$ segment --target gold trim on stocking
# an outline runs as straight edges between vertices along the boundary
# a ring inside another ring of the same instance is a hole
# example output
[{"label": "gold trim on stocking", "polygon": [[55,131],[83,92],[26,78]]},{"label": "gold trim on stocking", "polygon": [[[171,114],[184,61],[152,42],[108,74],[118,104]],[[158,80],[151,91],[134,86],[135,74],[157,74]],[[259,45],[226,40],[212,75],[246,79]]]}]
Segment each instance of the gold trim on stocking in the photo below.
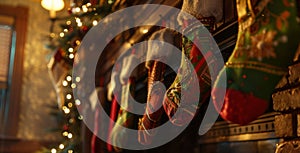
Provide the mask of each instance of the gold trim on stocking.
[{"label": "gold trim on stocking", "polygon": [[[254,9],[251,0],[247,0],[247,6],[248,6],[250,12],[250,16],[248,13],[238,13],[239,19],[239,30],[241,30],[243,31],[248,28],[254,23],[256,18],[264,9],[271,0],[261,0],[255,8]],[[246,5],[246,4],[241,2],[243,2],[243,0],[239,0],[237,4],[238,6],[237,5],[238,12],[244,12],[244,11],[246,8],[246,6],[240,6],[242,5]],[[256,11],[258,12],[254,12],[254,10]]]},{"label": "gold trim on stocking", "polygon": [[228,62],[226,63],[226,67],[233,68],[241,68],[252,69],[268,73],[276,75],[280,75],[281,76],[286,74],[287,72],[287,70],[286,69],[275,66],[274,66],[267,64],[262,63],[253,61],[248,61],[244,62]]}]

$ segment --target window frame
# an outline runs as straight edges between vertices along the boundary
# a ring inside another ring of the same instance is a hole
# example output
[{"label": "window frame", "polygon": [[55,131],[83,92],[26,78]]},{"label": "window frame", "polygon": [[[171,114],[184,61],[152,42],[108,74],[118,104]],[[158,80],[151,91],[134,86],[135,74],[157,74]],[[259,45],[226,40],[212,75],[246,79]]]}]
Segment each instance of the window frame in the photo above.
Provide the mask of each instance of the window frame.
[{"label": "window frame", "polygon": [[13,25],[14,29],[15,37],[14,49],[14,55],[13,59],[14,59],[12,67],[10,72],[9,85],[9,92],[7,92],[7,97],[6,101],[9,107],[5,108],[5,115],[3,120],[4,124],[0,126],[3,128],[0,132],[0,138],[7,137],[15,137],[17,136],[19,120],[20,116],[20,105],[22,88],[23,68],[24,54],[27,32],[27,28],[29,9],[23,6],[12,6],[0,4],[0,15],[8,16],[14,18],[14,23]]}]

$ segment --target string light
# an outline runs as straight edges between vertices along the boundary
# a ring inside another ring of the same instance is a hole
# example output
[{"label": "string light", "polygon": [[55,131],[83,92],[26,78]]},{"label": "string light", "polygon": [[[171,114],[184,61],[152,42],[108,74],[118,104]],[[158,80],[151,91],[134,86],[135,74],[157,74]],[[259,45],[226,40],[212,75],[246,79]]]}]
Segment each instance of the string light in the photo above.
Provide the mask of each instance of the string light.
[{"label": "string light", "polygon": [[55,33],[51,33],[50,36],[52,38],[56,37],[55,36]]},{"label": "string light", "polygon": [[91,3],[87,3],[86,6],[89,7],[91,6]]},{"label": "string light", "polygon": [[80,82],[81,78],[80,80],[80,77],[76,77],[75,80],[76,82]]},{"label": "string light", "polygon": [[60,144],[59,147],[60,149],[64,149],[65,146],[62,144]]},{"label": "string light", "polygon": [[75,102],[76,105],[80,105],[81,103],[79,99],[76,99]]},{"label": "string light", "polygon": [[73,48],[69,48],[68,50],[71,54],[74,50]]},{"label": "string light", "polygon": [[60,35],[60,37],[64,37],[64,33],[62,32],[58,35]]},{"label": "string light", "polygon": [[78,7],[76,7],[75,10],[75,12],[79,13],[80,12],[80,8]]},{"label": "string light", "polygon": [[83,116],[81,115],[79,115],[78,118],[79,120],[83,120]]},{"label": "string light", "polygon": [[80,18],[76,17],[75,16],[75,20],[78,24],[78,22],[81,22]]},{"label": "string light", "polygon": [[52,148],[51,151],[51,153],[57,153],[57,150],[54,148]]},{"label": "string light", "polygon": [[72,123],[70,124],[74,123],[74,119],[72,117],[70,120],[69,118],[69,123]]},{"label": "string light", "polygon": [[71,81],[72,79],[72,77],[68,75],[66,78],[67,81]]},{"label": "string light", "polygon": [[74,88],[72,89],[76,88],[76,84],[74,83],[72,83],[71,86],[71,88]]},{"label": "string light", "polygon": [[113,0],[108,0],[108,4],[112,4],[113,2]]},{"label": "string light", "polygon": [[149,30],[147,29],[143,29],[142,32],[144,34],[148,33]]},{"label": "string light", "polygon": [[65,106],[62,107],[64,108],[62,108],[65,114],[69,114],[70,113],[70,109]]},{"label": "string light", "polygon": [[68,32],[68,29],[64,29],[64,32]]},{"label": "string light", "polygon": [[68,150],[68,153],[73,153],[73,150]]},{"label": "string light", "polygon": [[69,20],[67,21],[66,22],[67,25],[71,25],[71,21]]},{"label": "string light", "polygon": [[74,58],[74,54],[69,54],[69,58],[72,59]]},{"label": "string light", "polygon": [[75,41],[76,45],[80,45],[81,42],[78,40]]},{"label": "string light", "polygon": [[71,94],[67,94],[66,97],[67,99],[71,99],[72,97],[72,95]]},{"label": "string light", "polygon": [[74,105],[72,103],[68,103],[68,107],[70,108]]},{"label": "string light", "polygon": [[86,6],[84,4],[82,7],[83,12],[87,12],[88,10]]},{"label": "string light", "polygon": [[68,133],[67,137],[70,139],[73,137],[72,133]]},{"label": "string light", "polygon": [[66,108],[68,109],[64,109],[64,113],[67,114],[71,113],[70,112],[70,109]]},{"label": "string light", "polygon": [[68,83],[65,79],[62,83],[62,85],[66,87],[68,84]]},{"label": "string light", "polygon": [[83,26],[82,25],[82,22],[78,22],[77,25],[79,27]]},{"label": "string light", "polygon": [[64,136],[68,136],[69,133],[67,131],[63,132],[62,136],[63,135]]},{"label": "string light", "polygon": [[99,21],[95,20],[92,22],[93,26],[95,26],[99,23],[97,22]]}]

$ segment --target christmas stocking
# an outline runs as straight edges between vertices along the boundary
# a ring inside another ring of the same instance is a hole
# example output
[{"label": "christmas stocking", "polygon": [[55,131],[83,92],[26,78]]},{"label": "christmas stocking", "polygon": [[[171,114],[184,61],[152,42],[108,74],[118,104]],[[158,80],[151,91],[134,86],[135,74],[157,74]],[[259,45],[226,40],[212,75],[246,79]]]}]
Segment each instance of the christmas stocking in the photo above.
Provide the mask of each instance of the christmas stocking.
[{"label": "christmas stocking", "polygon": [[57,96],[58,105],[60,108],[64,105],[65,101],[65,95],[63,89],[63,85],[67,86],[69,82],[65,81],[64,83],[63,81],[71,68],[69,64],[67,64],[65,60],[63,58],[63,51],[59,49],[58,49],[48,64],[48,68],[50,77],[56,92]]},{"label": "christmas stocking", "polygon": [[238,37],[234,51],[225,66],[222,70],[219,76],[224,76],[226,71],[227,77],[227,86],[224,104],[220,106],[219,91],[225,89],[220,85],[221,77],[214,86],[213,93],[213,97],[216,109],[220,112],[221,117],[228,121],[244,125],[254,120],[265,112],[268,107],[272,91],[278,82],[286,72],[287,66],[291,63],[300,40],[300,27],[296,17],[297,13],[296,4],[296,0],[263,0],[256,2],[249,0],[238,0],[237,4],[239,28]]},{"label": "christmas stocking", "polygon": [[94,153],[100,153],[104,151],[100,150],[104,148],[102,148],[103,144],[102,141],[96,136],[101,133],[98,133],[104,130],[103,129],[103,123],[99,122],[102,120],[99,111],[100,111],[99,108],[96,107],[96,105],[98,101],[101,102],[102,107],[103,107],[106,101],[106,89],[104,86],[104,79],[102,76],[100,79],[100,86],[96,88],[94,92],[91,95],[89,99],[91,104],[90,109],[86,111],[91,111],[95,112],[94,115],[94,129],[93,134],[91,140],[91,152]]},{"label": "christmas stocking", "polygon": [[116,146],[119,146],[125,143],[128,143],[128,135],[126,132],[125,128],[133,129],[134,125],[134,120],[136,116],[132,113],[129,112],[133,110],[133,107],[129,100],[129,95],[134,96],[135,87],[135,79],[137,76],[137,71],[133,71],[132,75],[131,73],[130,75],[130,69],[131,69],[138,65],[138,59],[136,55],[132,54],[123,59],[122,69],[120,75],[120,81],[122,85],[122,89],[121,102],[122,106],[119,111],[117,120],[115,126],[114,126],[110,135],[111,139],[111,142],[114,146],[115,151],[119,152],[123,150],[122,149]]},{"label": "christmas stocking", "polygon": [[[192,21],[189,17],[183,13],[180,13],[178,17],[178,22],[182,24],[183,28],[183,33],[186,37],[182,37],[182,56],[181,65],[179,69],[178,73],[173,83],[167,91],[163,104],[165,110],[171,122],[176,125],[181,126],[186,124],[191,121],[195,114],[199,106],[209,98],[211,89],[211,84],[210,75],[207,63],[213,63],[213,49],[213,41],[211,40],[212,36],[208,33],[201,33],[201,29],[198,30],[196,21]],[[199,1],[184,0],[182,10],[187,12],[196,17],[205,26],[212,31],[214,27],[216,20],[219,20],[222,16],[222,9],[218,8],[220,6],[212,5],[211,4],[217,1],[197,0]],[[197,74],[197,78],[193,78],[191,74],[193,71]],[[200,93],[195,93],[197,88],[199,89],[200,86]],[[200,94],[200,103],[198,98],[197,94]],[[199,44],[201,48],[199,48],[194,44]],[[207,5],[202,5],[202,3],[207,3]],[[205,53],[203,54],[199,51],[201,50]],[[187,62],[190,61],[192,65]],[[182,103],[183,100],[185,104]]]},{"label": "christmas stocking", "polygon": [[[159,44],[153,44],[149,43],[147,53],[147,58],[146,67],[148,70],[148,91],[146,107],[144,115],[139,121],[138,130],[139,128],[138,137],[138,141],[142,144],[146,145],[151,143],[154,135],[155,137],[156,131],[150,130],[160,125],[161,121],[161,117],[164,112],[163,108],[161,107],[164,95],[165,94],[164,89],[161,85],[155,82],[158,81],[163,81],[163,77],[165,69],[165,64],[162,63],[167,60],[168,55],[161,56],[161,53],[166,50],[160,50],[162,49],[166,49],[165,43]],[[175,44],[174,41],[178,34],[173,31],[169,29],[162,29],[152,34],[149,40],[157,40],[171,44]],[[163,62],[159,62],[159,60]],[[172,59],[175,60],[177,59]]]},{"label": "christmas stocking", "polygon": [[[113,126],[116,120],[117,120],[117,116],[119,111],[119,106],[117,100],[120,96],[121,88],[120,90],[121,85],[119,77],[120,76],[118,71],[120,71],[120,63],[116,63],[116,66],[115,71],[112,72],[111,76],[111,80],[108,86],[107,98],[110,102],[111,100],[110,118],[111,119],[109,123],[108,130],[107,142],[110,142],[111,142],[111,139],[110,135],[112,132]],[[111,152],[113,151],[113,146],[108,143],[107,146],[108,151]]]}]

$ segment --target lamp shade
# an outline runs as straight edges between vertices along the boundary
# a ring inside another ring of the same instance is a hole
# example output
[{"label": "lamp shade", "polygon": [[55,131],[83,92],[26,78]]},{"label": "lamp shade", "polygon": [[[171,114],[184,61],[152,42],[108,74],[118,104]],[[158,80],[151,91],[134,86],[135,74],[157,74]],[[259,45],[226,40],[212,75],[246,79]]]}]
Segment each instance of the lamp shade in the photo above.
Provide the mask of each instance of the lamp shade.
[{"label": "lamp shade", "polygon": [[46,9],[47,10],[49,10],[50,14],[50,18],[54,18],[56,17],[56,13],[54,12],[62,10],[64,7],[64,1],[62,0],[42,0],[41,3],[42,7]]},{"label": "lamp shade", "polygon": [[42,0],[41,3],[42,7],[50,11],[59,11],[63,9],[64,7],[64,1],[62,0]]}]

